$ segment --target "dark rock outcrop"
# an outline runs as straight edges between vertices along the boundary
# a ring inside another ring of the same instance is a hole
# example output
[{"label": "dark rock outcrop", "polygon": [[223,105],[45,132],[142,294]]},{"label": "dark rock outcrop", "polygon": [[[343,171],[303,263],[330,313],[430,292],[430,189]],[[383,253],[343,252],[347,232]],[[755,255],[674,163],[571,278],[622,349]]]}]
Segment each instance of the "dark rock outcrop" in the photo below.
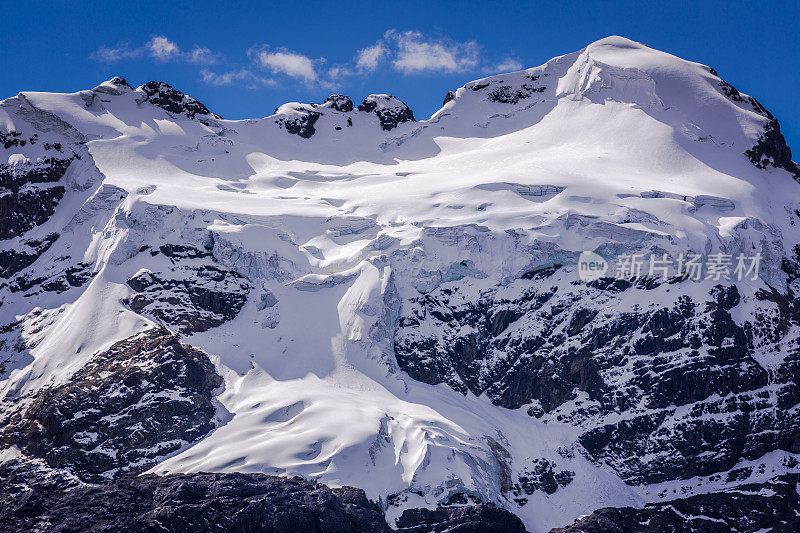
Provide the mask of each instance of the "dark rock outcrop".
[{"label": "dark rock outcrop", "polygon": [[14,532],[32,531],[43,528],[49,531],[124,532],[193,532],[290,533],[313,532],[369,533],[390,531],[378,506],[368,500],[362,490],[349,487],[333,489],[296,478],[281,478],[259,474],[198,474],[159,476],[126,476],[107,483],[92,485],[77,484],[66,478],[55,476],[43,480],[41,473],[13,462],[0,465],[0,521],[3,531]]},{"label": "dark rock outcrop", "polygon": [[215,264],[210,253],[204,250],[180,245],[167,244],[145,253],[153,255],[161,254],[169,260],[169,267],[139,273],[126,282],[137,293],[124,301],[132,310],[150,315],[168,326],[174,327],[183,333],[201,332],[220,325],[236,316],[244,305],[250,285],[246,278],[238,273]]},{"label": "dark rock outcrop", "polygon": [[283,125],[287,132],[307,139],[312,137],[316,132],[315,125],[321,115],[321,113],[300,108],[297,109],[298,114],[292,118],[287,118],[283,119],[278,123]]},{"label": "dark rock outcrop", "polygon": [[546,91],[548,87],[544,85],[542,76],[548,76],[548,73],[537,75],[526,75],[522,83],[509,81],[501,78],[490,78],[469,83],[464,87],[474,92],[485,91],[486,97],[491,102],[507,104],[516,104],[523,100],[529,99]]},{"label": "dark rock outcrop", "polygon": [[628,484],[650,483],[708,475],[733,468],[740,459],[756,459],[773,450],[783,450],[795,453],[800,452],[799,418],[794,412],[781,410],[782,396],[789,404],[798,402],[793,387],[783,386],[773,393],[765,390],[733,395],[726,398],[697,402],[687,414],[672,407],[652,413],[634,416],[621,421],[591,429],[581,436],[580,441],[591,456],[614,466]]},{"label": "dark rock outcrop", "polygon": [[396,525],[398,532],[407,533],[448,532],[453,533],[525,533],[525,527],[519,518],[505,510],[488,504],[476,504],[478,505],[433,509],[410,509],[403,512]]},{"label": "dark rock outcrop", "polygon": [[[513,298],[504,297],[500,291],[484,291],[475,302],[462,293],[457,283],[452,283],[412,300],[404,307],[395,341],[395,352],[399,365],[415,379],[432,384],[444,382],[463,393],[470,391],[478,395],[485,393],[498,405],[510,408],[518,408],[534,399],[538,399],[548,411],[572,397],[577,385],[583,390],[598,389],[602,383],[597,375],[596,366],[584,355],[574,352],[564,354],[565,360],[560,363],[550,356],[564,342],[564,334],[555,332],[562,322],[574,321],[581,312],[559,306],[545,310],[545,306],[554,294],[554,289],[544,284],[532,285]],[[417,328],[424,320],[432,324],[435,330],[442,333],[435,338],[418,334]],[[524,326],[507,331],[510,325],[520,320]],[[525,328],[532,322],[538,323],[535,329]]]},{"label": "dark rock outcrop", "polygon": [[56,233],[52,233],[40,240],[36,239],[20,240],[16,248],[0,251],[0,278],[8,278],[28,267],[40,257],[60,236]]},{"label": "dark rock outcrop", "polygon": [[796,487],[800,479],[800,474],[789,474],[774,479],[767,483],[755,485],[744,485],[728,491],[698,495],[687,498],[649,505],[642,509],[627,508],[604,508],[579,519],[571,526],[553,529],[550,533],[658,533],[665,532],[752,533],[757,531],[792,532],[800,530],[800,499]]},{"label": "dark rock outcrop", "polygon": [[[724,95],[731,100],[739,104],[743,104],[748,107],[753,111],[767,118],[773,118],[773,115],[760,104],[754,97],[742,94],[733,86],[721,79],[720,78],[719,85],[721,90]],[[717,71],[712,71],[715,76]]]},{"label": "dark rock outcrop", "polygon": [[[778,120],[759,102],[754,97],[742,94],[734,87],[720,78],[719,85],[723,94],[732,101],[747,107],[767,119],[762,133],[757,142],[753,147],[745,151],[745,154],[752,163],[761,169],[770,166],[784,169],[791,173],[796,180],[800,183],[800,166],[792,160],[792,152],[781,132]],[[709,69],[713,75],[719,76],[714,69]]]},{"label": "dark rock outcrop", "polygon": [[118,342],[105,351],[94,355],[67,383],[41,389],[30,404],[15,411],[0,423],[0,447],[16,446],[28,455],[42,459],[51,467],[68,469],[81,478],[96,481],[119,472],[141,470],[157,458],[176,451],[207,434],[215,425],[216,410],[211,392],[223,382],[204,352],[180,343],[177,338],[159,326]]},{"label": "dark rock outcrop", "polygon": [[[0,286],[10,286],[12,292],[18,292],[47,279],[38,274],[27,273],[19,279],[12,279],[33,264],[59,239],[61,228],[43,228],[54,215],[59,204],[66,194],[84,191],[100,173],[85,145],[85,137],[72,126],[53,113],[38,108],[22,93],[16,97],[0,102],[0,106],[11,118],[0,133],[0,278],[11,279],[10,283],[0,282]],[[61,256],[45,268],[51,270],[52,263],[68,259]],[[65,265],[62,271],[71,268]]]},{"label": "dark rock outcrop", "polygon": [[352,101],[349,97],[342,95],[331,95],[326,99],[326,103],[329,103],[331,108],[338,111],[343,112],[349,112],[353,110],[354,106]]},{"label": "dark rock outcrop", "polygon": [[174,114],[183,114],[192,119],[199,115],[204,115],[216,118],[220,118],[219,116],[210,112],[206,106],[194,98],[175,89],[167,83],[152,81],[143,85],[137,89],[146,95],[143,100]]},{"label": "dark rock outcrop", "polygon": [[33,227],[41,225],[51,217],[66,190],[61,182],[74,157],[49,157],[35,163],[29,162],[17,165],[0,164],[0,241],[22,235]]},{"label": "dark rock outcrop", "polygon": [[765,126],[763,132],[758,141],[754,146],[746,151],[745,154],[752,163],[760,168],[764,168],[768,165],[775,167],[784,169],[791,173],[796,180],[800,183],[800,166],[792,160],[792,152],[780,130],[780,126],[776,118],[771,118]]},{"label": "dark rock outcrop", "polygon": [[[404,304],[395,338],[395,352],[398,363],[412,378],[431,384],[444,383],[461,392],[487,395],[496,405],[514,409],[529,404],[528,414],[542,418],[548,412],[565,421],[594,420],[578,440],[590,457],[613,468],[628,484],[647,484],[731,470],[740,459],[756,459],[773,450],[800,453],[800,415],[793,407],[800,403],[800,392],[796,386],[800,367],[791,353],[776,373],[770,374],[755,358],[757,346],[781,341],[798,319],[787,302],[776,316],[778,294],[764,294],[753,323],[737,324],[731,315],[742,299],[735,285],[713,287],[705,299],[680,294],[671,301],[620,312],[617,301],[635,290],[641,302],[659,284],[643,279],[619,284],[597,283],[577,286],[566,295],[556,293],[557,274],[543,271],[530,274],[508,286],[473,292],[462,283],[447,283]],[[588,396],[588,403],[578,399],[581,391]],[[557,484],[542,484],[551,491]],[[561,408],[572,399],[578,403]]]},{"label": "dark rock outcrop", "polygon": [[378,117],[383,130],[388,131],[393,129],[404,122],[415,121],[413,113],[407,105],[390,95],[369,95],[357,108],[359,111],[371,113],[375,113]]},{"label": "dark rock outcrop", "polygon": [[487,95],[488,99],[493,102],[511,104],[515,104],[524,99],[530,98],[536,93],[540,93],[546,90],[546,86],[536,86],[528,84],[523,84],[518,87],[500,86],[493,89]]},{"label": "dark rock outcrop", "polygon": [[[128,83],[126,79],[116,75],[115,77],[100,85],[92,89],[91,93],[97,93],[113,95],[120,95],[134,90]],[[94,95],[88,95],[82,97],[87,101],[87,107],[94,102]]]},{"label": "dark rock outcrop", "polygon": [[[9,533],[39,530],[81,532],[136,532],[197,533],[221,531],[247,533],[389,533],[394,530],[389,527],[379,506],[367,498],[363,490],[347,486],[333,489],[297,478],[282,478],[262,474],[216,473],[128,476],[92,485],[83,484],[65,472],[50,470],[30,460],[16,459],[0,464],[0,529]],[[431,510],[425,509],[408,509],[398,521],[398,531],[405,533],[451,532],[466,533],[525,533],[522,522],[508,511],[488,504]]]},{"label": "dark rock outcrop", "polygon": [[369,113],[376,115],[383,131],[389,131],[403,123],[415,120],[412,112],[406,105],[390,95],[370,95],[354,110],[352,99],[342,95],[330,95],[323,104],[306,104],[290,103],[276,108],[275,112],[277,116],[275,123],[289,133],[307,139],[313,137],[317,132],[317,124],[320,118],[328,112],[334,119],[333,130],[340,131],[346,127],[353,127],[353,116],[349,114],[355,111]]},{"label": "dark rock outcrop", "polygon": [[527,465],[518,476],[517,483],[514,484],[512,491],[518,502],[524,505],[527,500],[523,497],[531,495],[537,491],[541,491],[547,494],[552,495],[561,488],[565,487],[571,483],[576,473],[571,471],[559,469],[556,464],[546,459],[534,459],[528,467]]},{"label": "dark rock outcrop", "polygon": [[118,76],[116,76],[110,80],[109,79],[109,83],[115,86],[121,87],[125,87],[129,89],[133,89],[132,88],[128,83],[125,78]]}]

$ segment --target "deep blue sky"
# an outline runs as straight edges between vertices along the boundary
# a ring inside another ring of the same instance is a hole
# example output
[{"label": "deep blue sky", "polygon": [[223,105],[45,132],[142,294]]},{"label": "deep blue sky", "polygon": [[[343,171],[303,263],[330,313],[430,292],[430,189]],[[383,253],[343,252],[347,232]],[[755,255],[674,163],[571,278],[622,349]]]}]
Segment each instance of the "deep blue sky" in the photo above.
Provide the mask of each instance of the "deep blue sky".
[{"label": "deep blue sky", "polygon": [[[7,7],[0,25],[3,34],[0,55],[0,100],[23,90],[70,92],[91,87],[115,75],[125,76],[134,87],[152,79],[165,81],[203,101],[211,109],[229,119],[270,115],[275,107],[287,101],[321,101],[332,92],[343,92],[357,102],[369,93],[389,92],[409,104],[418,118],[426,118],[440,106],[447,90],[513,65],[536,66],[554,56],[578,50],[590,42],[611,34],[623,35],[653,47],[715,67],[721,76],[740,90],[758,98],[780,120],[789,144],[795,146],[795,159],[800,159],[800,39],[797,35],[800,5],[796,0],[757,3],[740,1],[530,2],[455,2],[407,1],[393,5],[387,2],[246,3],[213,1],[159,2],[141,0],[121,2],[23,1]],[[359,66],[358,53],[372,46],[371,53],[365,53]]]}]

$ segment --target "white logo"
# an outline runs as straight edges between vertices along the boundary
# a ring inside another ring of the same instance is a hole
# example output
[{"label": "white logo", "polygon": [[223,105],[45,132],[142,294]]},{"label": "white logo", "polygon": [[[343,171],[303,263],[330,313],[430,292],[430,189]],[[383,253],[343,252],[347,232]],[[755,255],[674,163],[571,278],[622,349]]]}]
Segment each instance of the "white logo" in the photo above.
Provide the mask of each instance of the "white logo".
[{"label": "white logo", "polygon": [[580,279],[585,282],[589,282],[594,281],[602,277],[608,271],[608,263],[603,257],[592,251],[583,251],[578,259],[578,274]]}]

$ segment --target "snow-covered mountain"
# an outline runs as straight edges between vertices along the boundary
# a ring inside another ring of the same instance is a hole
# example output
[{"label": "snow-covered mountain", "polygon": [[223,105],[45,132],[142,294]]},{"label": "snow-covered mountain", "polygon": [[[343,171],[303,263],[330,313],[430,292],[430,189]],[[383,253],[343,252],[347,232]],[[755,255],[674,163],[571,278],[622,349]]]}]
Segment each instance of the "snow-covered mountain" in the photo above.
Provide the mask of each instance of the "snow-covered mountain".
[{"label": "snow-covered mountain", "polygon": [[[35,465],[35,471],[68,477],[81,486],[135,473],[264,473],[361,488],[383,511],[390,526],[408,509],[492,504],[519,516],[530,532],[545,532],[602,508],[625,508],[582,520],[638,524],[684,523],[750,532],[797,519],[798,494],[780,490],[800,473],[800,305],[800,168],[793,162],[777,121],[759,102],[723,81],[714,70],[620,37],[609,37],[536,68],[476,80],[446,95],[444,106],[428,120],[418,121],[408,107],[391,95],[370,95],[359,105],[338,94],[319,104],[286,103],[265,119],[225,120],[166,83],[150,82],[134,90],[122,77],[74,94],[24,92],[0,103],[0,457],[5,465]],[[745,276],[688,276],[676,270],[616,279],[613,273],[631,257],[761,257],[758,272]],[[595,251],[611,264],[605,277],[583,282],[575,266],[583,251]]]}]

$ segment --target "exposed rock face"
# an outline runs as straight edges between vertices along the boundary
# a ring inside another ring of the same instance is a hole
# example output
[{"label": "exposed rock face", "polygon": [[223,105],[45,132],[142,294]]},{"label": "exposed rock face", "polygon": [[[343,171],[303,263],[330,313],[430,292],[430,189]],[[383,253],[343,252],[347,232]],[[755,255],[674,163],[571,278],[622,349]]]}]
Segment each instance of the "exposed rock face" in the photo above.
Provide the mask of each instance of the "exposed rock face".
[{"label": "exposed rock face", "polygon": [[326,99],[326,103],[330,104],[331,108],[341,112],[349,112],[353,110],[354,106],[352,101],[349,97],[342,95],[331,95]]},{"label": "exposed rock face", "polygon": [[707,400],[693,404],[687,413],[672,407],[649,415],[641,415],[590,430],[581,437],[580,442],[592,456],[614,465],[621,471],[624,479],[631,484],[647,483],[709,475],[715,472],[730,470],[740,459],[755,459],[772,450],[784,450],[796,454],[799,450],[798,419],[795,413],[783,411],[780,406],[797,404],[794,386],[782,386],[773,391],[762,389],[753,392],[737,394],[723,400]]},{"label": "exposed rock face", "polygon": [[464,86],[474,92],[485,93],[487,99],[491,102],[507,104],[516,104],[521,101],[530,99],[538,94],[546,92],[548,87],[544,82],[549,73],[540,73],[542,74],[530,75],[526,74],[522,83],[515,83],[499,78],[494,78],[475,81]]},{"label": "exposed rock face", "polygon": [[165,110],[171,113],[178,114],[183,114],[190,118],[194,118],[198,115],[206,115],[215,118],[221,118],[217,115],[212,113],[200,102],[194,98],[175,89],[167,83],[152,81],[143,85],[136,90],[145,94],[144,100]]},{"label": "exposed rock face", "polygon": [[[0,164],[0,239],[9,239],[23,234],[35,226],[41,225],[51,217],[65,192],[65,186],[60,183],[73,159],[72,157],[51,157],[34,163],[27,162],[17,165]],[[58,152],[62,149],[60,145],[51,149]]]},{"label": "exposed rock face", "polygon": [[[756,145],[744,152],[753,164],[760,168],[771,166],[784,169],[791,173],[800,182],[800,166],[792,160],[792,154],[791,149],[787,144],[780,130],[780,125],[777,119],[753,97],[741,94],[737,89],[723,80],[720,80],[720,86],[723,93],[732,101],[749,106],[754,111],[767,119],[762,135]],[[711,73],[718,76],[714,69],[710,69]]]},{"label": "exposed rock face", "polygon": [[800,475],[792,474],[778,477],[762,485],[743,485],[732,491],[706,494],[646,506],[642,509],[626,508],[610,508],[597,510],[592,514],[578,520],[569,527],[552,529],[551,533],[599,533],[620,532],[652,533],[669,531],[678,532],[702,531],[712,533],[752,533],[758,531],[788,532],[800,530],[800,500],[796,488],[800,479]]},{"label": "exposed rock face", "polygon": [[[741,459],[755,459],[772,450],[782,450],[797,454],[800,450],[800,424],[794,407],[800,402],[796,356],[790,353],[774,372],[768,373],[753,357],[778,339],[787,346],[796,346],[796,339],[790,331],[797,322],[797,316],[787,309],[774,314],[775,308],[768,305],[755,313],[755,320],[738,327],[730,317],[730,312],[738,303],[738,294],[732,288],[711,293],[715,300],[706,304],[707,315],[699,330],[700,350],[689,348],[689,359],[673,359],[660,348],[651,377],[641,383],[643,390],[652,390],[652,411],[593,429],[584,434],[580,440],[589,453],[620,469],[626,482],[636,484],[691,477],[731,469]],[[764,303],[772,296],[763,293],[757,296]],[[664,323],[679,324],[680,320],[674,317]],[[669,331],[662,331],[659,337],[665,338]]]},{"label": "exposed rock face", "polygon": [[386,131],[392,130],[400,124],[415,120],[413,113],[406,105],[390,95],[369,95],[358,107],[358,111],[369,112],[374,112],[379,118],[382,129]]},{"label": "exposed rock face", "polygon": [[244,305],[250,285],[244,276],[214,263],[209,252],[181,245],[166,244],[157,249],[143,252],[155,256],[161,254],[165,259],[164,268],[141,271],[126,282],[137,294],[124,301],[133,311],[147,313],[165,324],[176,328],[184,333],[205,331],[234,318]]},{"label": "exposed rock face", "polygon": [[40,257],[60,236],[56,233],[50,233],[43,240],[33,239],[21,239],[15,249],[8,249],[0,251],[0,277],[4,278],[8,278],[28,267]]},{"label": "exposed rock face", "polygon": [[529,496],[533,494],[537,491],[541,491],[547,494],[553,494],[561,488],[565,487],[570,484],[575,475],[573,471],[558,469],[557,465],[546,459],[535,459],[531,461],[531,465],[526,467],[518,477],[518,481],[513,488],[513,493],[519,503],[523,504],[527,502],[525,495]]},{"label": "exposed rock face", "polygon": [[313,137],[316,133],[322,117],[328,115],[333,130],[338,131],[349,128],[353,126],[353,120],[358,113],[369,113],[377,116],[382,130],[389,131],[403,123],[415,120],[412,112],[406,105],[390,95],[369,95],[355,110],[352,100],[346,96],[340,95],[330,95],[323,104],[288,103],[277,108],[274,113],[278,116],[275,122],[281,128],[290,133],[306,139]]},{"label": "exposed rock face", "polygon": [[99,93],[113,95],[120,95],[134,90],[128,83],[126,79],[119,76],[117,76],[92,89],[92,93]]},{"label": "exposed rock face", "polygon": [[22,354],[26,352],[26,345],[21,336],[20,328],[22,320],[17,319],[0,327],[0,377],[4,377],[10,365]]},{"label": "exposed rock face", "polygon": [[[556,287],[540,281],[518,281],[513,287],[492,289],[477,292],[454,282],[446,284],[428,294],[415,298],[404,308],[395,342],[395,349],[399,364],[414,378],[431,384],[445,382],[460,392],[486,393],[498,405],[515,409],[536,398],[548,412],[570,398],[576,389],[590,391],[598,398],[601,394],[602,382],[588,348],[581,351],[565,349],[565,339],[586,334],[583,328],[591,322],[597,314],[595,310],[575,308],[564,302],[549,302],[556,293]],[[419,334],[417,326],[424,321],[431,323],[441,334],[434,337]]]},{"label": "exposed rock face", "polygon": [[[772,114],[763,107],[754,97],[742,94],[733,86],[721,79],[720,80],[719,85],[723,94],[731,100],[735,102],[747,105],[755,112],[767,118],[774,118]],[[715,70],[711,69],[712,74],[718,76]]]},{"label": "exposed rock face", "polygon": [[397,531],[404,533],[427,533],[433,531],[439,532],[468,533],[524,533],[526,530],[519,518],[502,509],[486,504],[479,505],[436,509],[410,509],[403,512],[397,523]]},{"label": "exposed rock face", "polygon": [[290,533],[311,531],[366,533],[390,531],[378,506],[368,500],[362,490],[349,487],[333,489],[296,478],[281,478],[259,474],[192,474],[188,475],[123,477],[106,484],[84,485],[57,478],[42,482],[42,474],[15,462],[0,465],[0,492],[2,496],[0,515],[5,531],[31,531],[41,527],[51,531],[78,531],[109,532],[128,531],[207,532],[211,531]]},{"label": "exposed rock face", "polygon": [[[193,532],[210,532],[214,531],[280,533],[391,533],[379,505],[368,500],[363,490],[351,487],[332,489],[297,478],[283,478],[259,474],[199,474],[124,476],[102,484],[85,485],[64,472],[51,470],[25,459],[0,463],[0,519],[6,532],[21,532],[34,530],[112,532],[126,531]],[[432,531],[468,533],[525,532],[522,522],[508,511],[489,505],[477,505],[438,510],[416,509],[406,511],[398,521],[398,531],[405,533],[426,533]]]},{"label": "exposed rock face", "polygon": [[0,281],[0,289],[8,287],[12,293],[26,291],[37,285],[48,285],[47,290],[59,292],[84,283],[83,266],[70,264],[55,265],[56,261],[66,263],[71,257],[62,256],[45,266],[45,270],[58,271],[61,278],[57,280],[37,274],[23,272],[45,254],[60,237],[61,228],[48,226],[59,204],[68,193],[79,194],[100,174],[84,144],[85,138],[75,128],[54,114],[35,107],[23,93],[0,103],[0,115],[4,116],[4,125],[0,131],[0,278],[10,281]]},{"label": "exposed rock face", "polygon": [[116,76],[110,80],[109,81],[110,84],[120,87],[126,87],[130,89],[132,89],[132,88],[128,83],[125,78],[118,76]]},{"label": "exposed rock face", "polygon": [[[58,294],[66,291],[71,288],[84,286],[95,274],[90,264],[77,263],[73,265],[63,264],[67,261],[62,259],[61,264],[57,264],[41,275],[35,271],[26,271],[13,277],[8,287],[11,293],[22,293],[26,296],[35,296],[46,292]],[[24,267],[37,260],[48,246],[39,246],[40,255],[29,254],[24,257]],[[49,240],[42,244],[47,245],[52,244]],[[49,238],[56,237],[52,233]]]},{"label": "exposed rock face", "polygon": [[[64,227],[50,226],[49,220],[43,228],[33,228],[23,236],[0,244],[0,277],[9,277],[8,282],[0,282],[0,289],[7,288],[14,298],[23,297],[31,297],[47,293],[56,294],[86,285],[96,273],[93,262],[74,257],[69,252],[70,244],[69,239],[59,241],[61,235],[54,230],[64,231]],[[106,216],[111,216],[113,209],[109,204],[123,200],[127,194],[118,188],[109,186],[101,186],[83,207],[77,218],[94,216],[103,211]],[[61,252],[50,253],[50,249],[54,246]],[[73,164],[83,164],[82,160]],[[81,193],[72,189],[72,193]]]},{"label": "exposed rock face", "polygon": [[117,343],[106,351],[96,355],[66,383],[41,390],[30,405],[13,412],[3,422],[0,431],[0,443],[3,447],[16,446],[30,456],[41,458],[52,468],[67,468],[81,478],[95,481],[125,470],[139,470],[161,457],[207,434],[215,425],[216,409],[212,403],[212,391],[223,383],[205,353],[180,342],[164,328],[154,328]]},{"label": "exposed rock face", "polygon": [[489,92],[488,95],[489,100],[494,102],[511,104],[515,104],[524,99],[529,98],[536,93],[540,93],[546,90],[546,86],[539,86],[528,84],[524,84],[518,88],[513,88],[506,86],[497,87]]},{"label": "exposed rock face", "polygon": [[321,113],[315,111],[309,110],[301,106],[294,108],[295,116],[290,118],[288,117],[283,119],[278,123],[284,126],[287,132],[307,139],[312,137],[316,131],[314,126],[321,115]]},{"label": "exposed rock face", "polygon": [[760,168],[765,168],[769,165],[775,167],[784,169],[790,172],[796,180],[800,181],[800,166],[792,160],[792,154],[791,149],[787,144],[780,130],[780,126],[776,118],[772,118],[766,125],[758,143],[750,149],[745,152],[750,161]]},{"label": "exposed rock face", "polygon": [[[800,453],[800,417],[790,408],[800,403],[795,365],[790,358],[773,377],[755,360],[756,346],[764,345],[763,335],[786,336],[797,318],[789,311],[778,317],[769,314],[774,307],[766,302],[761,323],[736,324],[730,313],[742,301],[735,285],[713,287],[706,300],[696,300],[686,295],[648,307],[617,313],[617,300],[634,291],[641,302],[672,287],[690,283],[676,279],[660,287],[650,281],[600,280],[564,293],[559,290],[557,270],[549,269],[504,287],[477,290],[461,282],[445,283],[430,293],[413,298],[404,305],[395,341],[398,364],[414,378],[431,384],[444,383],[463,393],[486,394],[495,404],[512,409],[531,404],[529,414],[540,417],[585,393],[591,402],[570,408],[568,416],[575,420],[594,419],[579,441],[592,458],[612,466],[629,484],[654,483],[729,470],[740,458],[755,459],[774,449]],[[628,412],[621,420],[612,413]],[[604,424],[606,415],[615,421]]]}]

